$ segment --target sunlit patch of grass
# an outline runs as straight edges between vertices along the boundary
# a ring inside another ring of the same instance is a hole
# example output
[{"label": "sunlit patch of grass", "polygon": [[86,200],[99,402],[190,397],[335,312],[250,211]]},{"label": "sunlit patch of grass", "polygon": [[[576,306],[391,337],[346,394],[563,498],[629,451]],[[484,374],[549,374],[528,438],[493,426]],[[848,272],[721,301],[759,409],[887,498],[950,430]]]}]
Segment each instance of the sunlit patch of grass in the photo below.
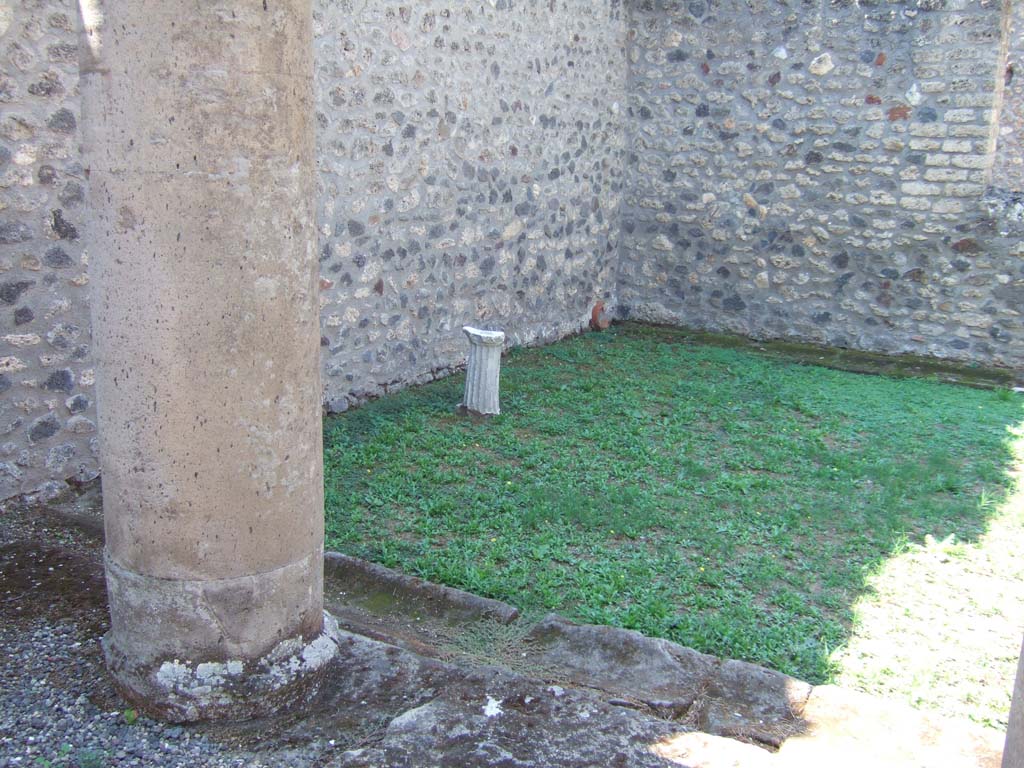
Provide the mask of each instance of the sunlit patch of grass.
[{"label": "sunlit patch of grass", "polygon": [[[1014,462],[1006,430],[1024,417],[1020,398],[917,379],[896,380],[791,364],[747,352],[689,343],[684,335],[627,325],[542,348],[512,351],[503,365],[503,414],[485,423],[453,416],[463,383],[462,376],[406,391],[327,421],[325,437],[328,546],[514,604],[532,615],[554,610],[573,618],[633,628],[726,657],[746,659],[815,683],[850,678],[859,650],[842,651],[852,634],[856,642],[871,621],[865,607],[886,600],[886,566],[943,544],[949,562],[1020,576],[1017,565],[998,571],[988,543],[1009,504],[1007,468]],[[900,680],[896,661],[881,659],[875,673],[864,660],[862,688],[892,683],[908,698],[922,697],[923,686]],[[998,725],[1006,709],[970,681],[988,674],[964,674],[977,720]],[[969,625],[974,611],[995,611],[989,599],[977,593],[948,626]],[[1008,547],[1020,545],[1019,527],[1001,533]],[[908,589],[916,583],[913,567],[899,581]],[[1014,634],[1022,622],[1002,611]],[[895,614],[878,620],[900,628]],[[943,706],[935,696],[921,706]]]},{"label": "sunlit patch of grass", "polygon": [[961,541],[952,533],[944,536],[928,534],[902,547],[869,577],[866,592],[854,603],[854,631],[846,647],[833,656],[842,683],[875,693],[901,695],[920,707],[955,716],[966,716],[984,725],[1005,729],[1024,621],[1024,521],[1024,423],[1007,427],[1007,446],[1013,458],[1008,470],[1013,490],[999,502],[983,490],[972,498],[987,521],[985,533],[974,541]]}]

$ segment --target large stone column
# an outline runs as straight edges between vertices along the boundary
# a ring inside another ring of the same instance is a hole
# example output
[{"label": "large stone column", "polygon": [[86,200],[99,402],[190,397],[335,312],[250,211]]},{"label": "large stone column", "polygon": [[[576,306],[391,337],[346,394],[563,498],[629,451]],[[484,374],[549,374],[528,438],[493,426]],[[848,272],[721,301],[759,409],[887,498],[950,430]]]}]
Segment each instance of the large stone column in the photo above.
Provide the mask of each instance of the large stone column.
[{"label": "large stone column", "polygon": [[317,274],[315,251],[311,10],[309,0],[168,2],[164,0],[80,0],[84,152],[94,220],[89,246],[106,540],[106,567],[112,626],[104,644],[109,666],[127,697],[151,714],[175,720],[249,716],[278,709],[308,695],[337,647],[322,610],[323,501]]}]

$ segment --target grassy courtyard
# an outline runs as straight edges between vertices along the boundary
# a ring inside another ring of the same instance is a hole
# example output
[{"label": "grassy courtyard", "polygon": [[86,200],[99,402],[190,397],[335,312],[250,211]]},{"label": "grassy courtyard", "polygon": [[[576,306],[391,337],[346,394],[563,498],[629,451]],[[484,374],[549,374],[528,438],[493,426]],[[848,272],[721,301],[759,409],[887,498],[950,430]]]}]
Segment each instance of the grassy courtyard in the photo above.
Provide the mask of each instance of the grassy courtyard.
[{"label": "grassy courtyard", "polygon": [[434,580],[514,603],[530,616],[555,611],[576,620],[625,626],[725,657],[750,660],[814,683],[839,682],[1004,728],[1024,613],[1024,505],[1015,494],[1014,473],[1024,461],[1024,399],[1007,391],[983,391],[921,379],[892,379],[795,364],[741,349],[702,345],[682,332],[628,324],[544,348],[512,351],[502,369],[502,416],[483,422],[454,415],[464,382],[460,376],[399,393],[329,420],[326,425],[327,546]]}]

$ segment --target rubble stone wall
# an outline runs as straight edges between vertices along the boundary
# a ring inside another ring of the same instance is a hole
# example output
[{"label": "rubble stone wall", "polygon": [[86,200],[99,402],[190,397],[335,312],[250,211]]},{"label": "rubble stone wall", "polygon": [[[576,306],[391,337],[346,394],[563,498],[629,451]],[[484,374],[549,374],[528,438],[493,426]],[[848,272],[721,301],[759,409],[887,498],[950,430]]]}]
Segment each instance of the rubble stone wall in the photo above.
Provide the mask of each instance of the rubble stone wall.
[{"label": "rubble stone wall", "polygon": [[625,130],[625,14],[618,0],[517,0],[386,2],[322,2],[317,13],[317,67],[325,385],[329,406],[340,411],[353,400],[446,372],[467,358],[463,324],[504,330],[512,346],[552,341],[584,327],[597,300],[612,302],[616,273]]},{"label": "rubble stone wall", "polygon": [[[1007,214],[1014,202],[991,188],[995,138],[1005,79],[1003,60],[1009,4],[987,0],[768,2],[764,0],[635,0],[630,7],[630,148],[619,295],[623,311],[630,317],[735,332],[758,338],[787,338],[888,353],[910,353],[1024,368],[1024,265],[1020,223]],[[1019,81],[1010,88],[1010,103],[1019,110]],[[1013,167],[1019,179],[1020,148],[1012,149]]]},{"label": "rubble stone wall", "polygon": [[85,206],[85,174],[80,161],[77,25],[77,3],[60,0],[24,0],[0,4],[0,499],[39,487],[44,481],[93,478],[97,471],[86,257],[83,248],[84,226],[89,215]]}]

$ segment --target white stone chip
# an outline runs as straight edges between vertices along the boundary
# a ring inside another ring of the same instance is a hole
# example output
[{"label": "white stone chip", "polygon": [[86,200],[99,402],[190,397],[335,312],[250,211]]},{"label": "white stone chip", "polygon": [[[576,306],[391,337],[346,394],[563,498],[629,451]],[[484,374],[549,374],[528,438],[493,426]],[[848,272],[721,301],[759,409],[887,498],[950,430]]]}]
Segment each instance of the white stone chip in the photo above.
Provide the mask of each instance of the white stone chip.
[{"label": "white stone chip", "polygon": [[497,700],[487,694],[487,701],[483,708],[484,715],[488,718],[496,717],[502,714],[503,712],[501,705],[501,700]]}]

